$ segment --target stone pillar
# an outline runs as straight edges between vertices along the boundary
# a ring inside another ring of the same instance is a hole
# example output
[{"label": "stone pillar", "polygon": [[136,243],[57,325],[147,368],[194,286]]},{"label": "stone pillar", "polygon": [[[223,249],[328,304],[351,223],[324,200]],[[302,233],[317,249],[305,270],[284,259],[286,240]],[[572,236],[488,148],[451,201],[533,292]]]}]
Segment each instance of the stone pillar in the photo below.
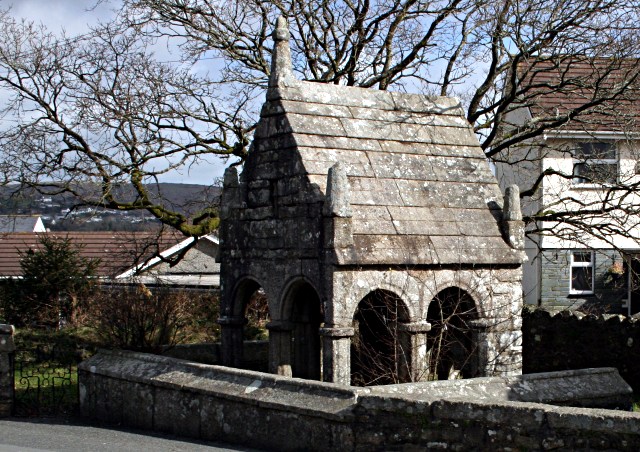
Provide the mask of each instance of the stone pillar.
[{"label": "stone pillar", "polygon": [[243,317],[227,316],[218,318],[218,322],[221,326],[222,364],[229,367],[241,368],[244,364],[243,353],[243,336],[244,326],[247,322],[247,319]]},{"label": "stone pillar", "polygon": [[290,34],[287,21],[283,16],[277,17],[276,27],[273,31],[272,36],[275,46],[272,54],[271,65],[271,72],[269,80],[269,87],[286,86],[291,86],[297,82],[293,73],[290,46],[289,47]]},{"label": "stone pillar", "polygon": [[473,320],[468,323],[472,332],[472,342],[475,346],[474,355],[472,358],[472,364],[471,375],[478,377],[494,376],[494,369],[492,365],[495,359],[495,355],[490,346],[491,339],[489,330],[491,322],[487,319],[480,319],[478,320]]},{"label": "stone pillar", "polygon": [[[427,334],[431,329],[432,325],[428,322],[423,320],[418,322],[402,323],[398,323],[398,333],[403,335],[406,340],[400,341],[407,350],[398,357],[400,366],[400,375],[401,381],[410,381],[414,382],[421,381],[427,381],[430,373],[427,351]],[[410,370],[409,374],[406,373]]]},{"label": "stone pillar", "polygon": [[6,417],[11,415],[13,410],[14,388],[14,355],[15,347],[13,337],[14,331],[14,327],[11,325],[0,324],[0,417]]},{"label": "stone pillar", "polygon": [[269,372],[275,374],[288,377],[292,377],[291,356],[291,337],[293,326],[291,322],[283,321],[273,321],[267,324],[267,328],[269,331]]},{"label": "stone pillar", "polygon": [[469,322],[473,333],[473,340],[476,345],[476,357],[474,361],[477,365],[476,376],[503,376],[520,375],[522,371],[522,355],[521,330],[514,329],[512,319],[481,319]]},{"label": "stone pillar", "polygon": [[355,332],[353,327],[326,327],[319,330],[323,340],[323,381],[336,383],[349,386],[351,383],[350,355],[351,345],[351,338]]}]

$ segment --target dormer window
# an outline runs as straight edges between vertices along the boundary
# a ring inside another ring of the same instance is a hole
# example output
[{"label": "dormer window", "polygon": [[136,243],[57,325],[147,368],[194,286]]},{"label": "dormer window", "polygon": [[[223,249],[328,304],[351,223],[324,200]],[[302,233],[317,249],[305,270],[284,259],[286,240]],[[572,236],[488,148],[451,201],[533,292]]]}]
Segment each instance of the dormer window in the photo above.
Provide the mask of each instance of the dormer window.
[{"label": "dormer window", "polygon": [[573,166],[573,182],[576,184],[615,184],[617,180],[618,167],[617,163],[617,153],[614,142],[583,142],[578,144],[573,150],[574,165]]}]

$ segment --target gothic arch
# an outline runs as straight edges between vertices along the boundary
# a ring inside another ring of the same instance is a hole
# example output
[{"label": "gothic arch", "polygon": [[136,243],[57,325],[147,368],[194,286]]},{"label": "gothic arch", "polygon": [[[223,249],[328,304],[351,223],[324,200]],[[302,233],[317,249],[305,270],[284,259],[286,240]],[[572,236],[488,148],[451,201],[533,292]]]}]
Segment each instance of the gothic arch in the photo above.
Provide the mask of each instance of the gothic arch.
[{"label": "gothic arch", "polygon": [[230,314],[235,317],[239,317],[244,316],[246,307],[254,293],[260,289],[264,290],[264,286],[259,283],[257,279],[251,276],[243,276],[237,281],[232,292],[231,302],[232,304],[228,309],[230,310]]},{"label": "gothic arch", "polygon": [[247,320],[246,314],[248,306],[252,303],[256,303],[269,304],[269,298],[264,291],[263,287],[256,278],[246,275],[237,280],[229,296],[222,299],[225,304],[222,308],[219,322],[222,328],[222,342],[226,345],[223,347],[222,360],[224,365],[241,368],[245,366],[243,345]]}]

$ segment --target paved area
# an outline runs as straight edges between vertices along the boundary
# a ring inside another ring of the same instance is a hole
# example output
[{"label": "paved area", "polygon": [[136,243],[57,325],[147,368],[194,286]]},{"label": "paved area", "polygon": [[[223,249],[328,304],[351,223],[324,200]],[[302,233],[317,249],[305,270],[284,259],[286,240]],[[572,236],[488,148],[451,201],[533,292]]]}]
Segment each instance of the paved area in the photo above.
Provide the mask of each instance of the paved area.
[{"label": "paved area", "polygon": [[252,451],[250,449],[219,443],[211,443],[142,431],[120,429],[85,425],[77,421],[65,419],[33,419],[9,418],[0,420],[0,452],[23,452],[48,451],[81,452],[132,451],[138,452],[149,451]]}]

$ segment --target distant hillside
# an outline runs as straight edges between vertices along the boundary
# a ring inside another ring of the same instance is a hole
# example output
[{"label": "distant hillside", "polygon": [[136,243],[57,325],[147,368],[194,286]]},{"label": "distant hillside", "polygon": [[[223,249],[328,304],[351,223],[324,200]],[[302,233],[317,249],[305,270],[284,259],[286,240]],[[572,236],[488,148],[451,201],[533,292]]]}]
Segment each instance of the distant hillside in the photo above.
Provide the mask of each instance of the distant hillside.
[{"label": "distant hillside", "polygon": [[[41,215],[46,227],[56,230],[142,230],[157,226],[158,222],[146,211],[127,212],[117,212],[109,210],[81,207],[78,200],[69,194],[43,194],[31,189],[21,189],[16,186],[0,186],[0,215]],[[189,216],[206,208],[218,206],[221,189],[216,187],[192,184],[162,183],[148,186],[153,201],[161,201],[167,208]],[[116,188],[115,194],[118,198],[128,202],[136,199],[132,185],[124,184]],[[95,186],[87,184],[76,189],[85,196],[89,196],[93,192],[97,192]]]}]

